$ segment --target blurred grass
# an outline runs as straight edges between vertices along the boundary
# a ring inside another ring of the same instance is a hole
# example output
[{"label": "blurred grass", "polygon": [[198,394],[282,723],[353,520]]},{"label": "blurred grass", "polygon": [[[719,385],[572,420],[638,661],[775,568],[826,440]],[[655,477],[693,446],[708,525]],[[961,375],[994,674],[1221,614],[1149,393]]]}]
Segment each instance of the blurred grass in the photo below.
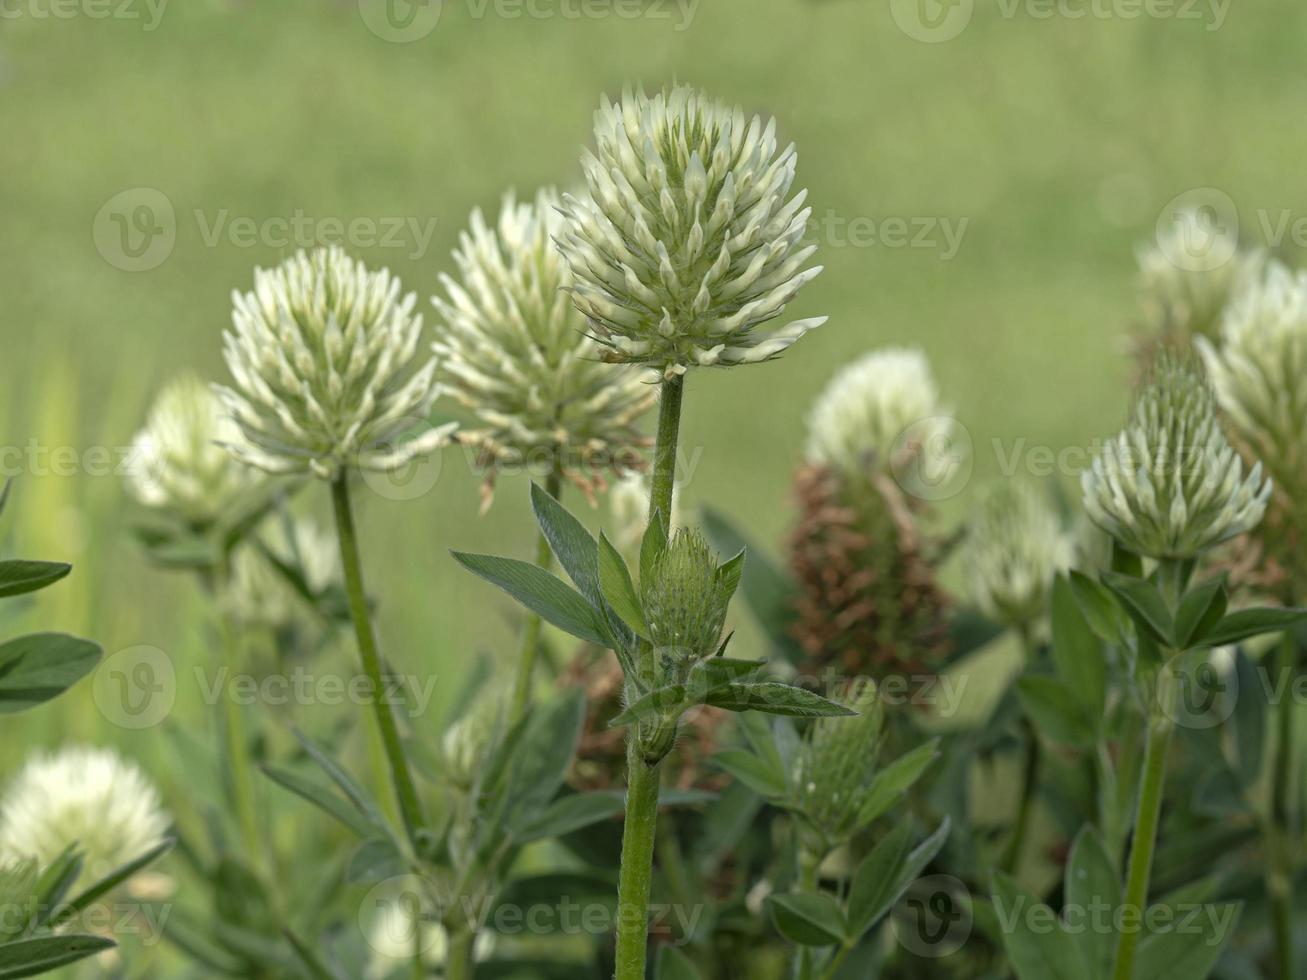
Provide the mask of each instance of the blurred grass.
[{"label": "blurred grass", "polygon": [[[126,446],[156,388],[182,367],[221,377],[220,342],[232,289],[249,285],[253,265],[277,262],[281,249],[205,243],[194,212],[235,218],[397,216],[438,222],[429,250],[358,248],[369,262],[392,266],[410,289],[429,295],[471,207],[494,207],[503,189],[578,180],[577,156],[600,92],[616,93],[625,80],[688,81],[779,119],[780,133],[800,146],[799,178],[820,218],[940,217],[968,223],[960,252],[949,262],[932,249],[824,246],[825,274],[801,296],[795,315],[831,314],[831,322],[773,365],[691,376],[683,441],[694,466],[683,500],[735,511],[759,541],[777,542],[789,523],[788,479],[801,443],[805,408],[833,370],[876,344],[922,345],[977,449],[976,481],[1000,473],[992,443],[1085,447],[1120,418],[1128,369],[1121,340],[1134,312],[1133,253],[1169,199],[1196,185],[1230,193],[1251,225],[1257,208],[1303,210],[1301,171],[1307,133],[1295,123],[1307,80],[1297,69],[1307,10],[1288,0],[1234,8],[1219,32],[1182,20],[1004,17],[997,3],[980,0],[971,27],[949,44],[924,45],[898,32],[885,4],[861,0],[703,0],[683,33],[667,20],[475,17],[475,4],[447,1],[437,30],[414,45],[387,44],[368,32],[353,2],[281,0],[275,3],[172,3],[153,33],[133,21],[0,19],[0,209],[4,446]],[[504,480],[491,518],[476,520],[477,480],[451,452],[433,493],[405,503],[365,496],[361,518],[384,642],[399,668],[440,670],[444,700],[476,650],[512,650],[506,604],[447,560],[448,548],[529,554],[524,481]],[[116,476],[21,473],[6,524],[12,551],[75,562],[73,578],[39,597],[23,625],[83,631],[112,650],[154,644],[188,664],[204,656],[189,583],[146,568],[128,534],[129,512]],[[136,275],[117,270],[96,253],[90,230],[99,207],[119,191],[142,186],[164,191],[178,212],[177,248],[158,269]],[[159,740],[109,729],[84,686],[70,698],[33,714],[0,750],[7,768],[34,742],[121,737],[147,755]],[[965,504],[966,494],[943,505],[950,516]],[[311,503],[326,518],[324,490]]]}]

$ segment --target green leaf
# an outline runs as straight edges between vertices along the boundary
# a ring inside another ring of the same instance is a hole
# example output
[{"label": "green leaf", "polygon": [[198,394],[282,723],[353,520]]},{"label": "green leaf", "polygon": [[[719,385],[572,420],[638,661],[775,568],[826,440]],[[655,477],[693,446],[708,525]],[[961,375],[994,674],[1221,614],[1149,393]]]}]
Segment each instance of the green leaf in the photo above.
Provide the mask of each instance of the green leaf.
[{"label": "green leaf", "polygon": [[818,947],[831,946],[839,943],[844,932],[844,917],[837,903],[825,894],[780,894],[769,896],[767,901],[773,923],[782,936],[800,946]]},{"label": "green leaf", "polygon": [[684,953],[672,946],[666,944],[661,950],[658,957],[656,971],[656,980],[702,980],[701,975],[690,959]]},{"label": "green leaf", "polygon": [[719,752],[712,757],[713,763],[765,798],[776,798],[784,795],[787,787],[785,773],[766,759],[747,751],[736,749]]},{"label": "green leaf", "polygon": [[1224,615],[1228,599],[1223,575],[1199,584],[1188,591],[1180,601],[1175,620],[1175,638],[1178,649],[1187,649],[1201,642],[1204,636],[1214,628]]},{"label": "green leaf", "polygon": [[37,633],[11,640],[0,646],[0,714],[19,712],[33,707],[56,697],[92,670],[100,658],[101,648],[92,642],[60,633]]},{"label": "green leaf", "polygon": [[361,814],[373,825],[387,829],[389,825],[380,806],[366,789],[353,778],[334,758],[326,748],[297,728],[292,728],[293,735],[307,754],[323,771]]},{"label": "green leaf", "polygon": [[1297,608],[1263,607],[1239,610],[1225,616],[1202,640],[1202,645],[1214,647],[1229,645],[1266,633],[1283,632],[1307,620],[1307,609]]},{"label": "green leaf", "polygon": [[532,506],[537,522],[563,568],[576,586],[596,607],[599,603],[600,589],[598,558],[598,544],[579,520],[575,517],[545,490],[533,482],[530,490]]},{"label": "green leaf", "polygon": [[692,691],[706,692],[742,679],[759,676],[765,666],[765,662],[756,660],[743,660],[721,656],[715,656],[697,662],[691,670],[687,686]]},{"label": "green leaf", "polygon": [[686,687],[682,685],[674,685],[654,690],[643,696],[620,713],[609,722],[608,727],[615,728],[627,726],[638,720],[667,716],[672,713],[678,713],[691,705]]},{"label": "green leaf", "polygon": [[746,551],[742,548],[730,559],[717,568],[716,574],[717,584],[721,590],[723,603],[729,603],[739,586],[745,565]]},{"label": "green leaf", "polygon": [[528,843],[532,841],[550,838],[557,838],[622,814],[625,809],[625,799],[622,793],[614,791],[594,791],[563,796],[555,800],[515,838],[518,843]]},{"label": "green leaf", "polygon": [[650,520],[642,537],[639,560],[641,582],[649,582],[655,562],[667,547],[669,536],[669,531],[666,516],[659,510],[650,515]]},{"label": "green leaf", "polygon": [[796,717],[827,717],[854,716],[856,712],[803,688],[776,682],[761,682],[750,684],[732,684],[710,691],[705,703],[731,712],[758,711],[768,714]]},{"label": "green leaf", "polygon": [[1077,604],[1089,627],[1102,640],[1115,646],[1125,645],[1129,638],[1130,620],[1113,595],[1104,585],[1080,572],[1073,570],[1068,573],[1068,580]]},{"label": "green leaf", "polygon": [[51,926],[57,926],[69,920],[139,872],[169,852],[176,842],[170,837],[141,855],[119,867],[81,892],[67,903],[60,903],[59,913],[51,922]]},{"label": "green leaf", "polygon": [[287,941],[312,980],[341,980],[340,976],[331,969],[318,955],[315,950],[305,942],[290,927],[284,927],[282,932]]},{"label": "green leaf", "polygon": [[468,570],[497,586],[547,621],[570,634],[604,647],[612,647],[613,643],[596,609],[580,594],[552,574],[531,563],[500,557],[453,552],[454,558]]},{"label": "green leaf", "polygon": [[601,531],[598,556],[600,585],[604,599],[618,616],[641,636],[649,636],[650,632],[640,600],[625,560]]},{"label": "green leaf", "polygon": [[0,980],[14,980],[46,973],[115,947],[113,940],[98,936],[79,934],[34,937],[0,945]]},{"label": "green leaf", "polygon": [[345,874],[346,881],[352,884],[378,882],[407,873],[409,869],[408,863],[389,837],[379,836],[363,841],[351,856]]},{"label": "green leaf", "polygon": [[[1018,885],[1007,875],[998,872],[994,877],[991,890],[1000,933],[1011,964],[1019,980],[1096,980],[1081,948],[1063,928],[1054,911]],[[1141,980],[1146,974],[1136,973]]]},{"label": "green leaf", "polygon": [[892,908],[941,849],[950,831],[950,820],[946,817],[935,831],[910,852],[907,848],[912,826],[905,820],[876,846],[855,872],[850,891],[848,924],[845,939],[854,944]]},{"label": "green leaf", "polygon": [[753,751],[775,769],[782,772],[786,771],[786,761],[775,736],[773,725],[787,725],[791,723],[773,719],[769,716],[760,713],[744,712],[736,715],[735,723]]},{"label": "green leaf", "polygon": [[574,755],[584,721],[586,706],[584,690],[576,688],[535,706],[528,717],[522,740],[514,756],[510,779],[509,800],[511,829],[518,833],[531,826],[553,800],[562,786]]},{"label": "green leaf", "polygon": [[1156,642],[1173,647],[1174,625],[1164,599],[1154,583],[1141,578],[1106,571],[1101,574],[1102,582],[1115,596],[1123,609],[1135,622],[1138,627]]},{"label": "green leaf", "polygon": [[320,785],[289,770],[265,764],[262,769],[267,776],[279,785],[301,797],[331,816],[363,839],[371,839],[380,829],[367,820],[330,789]]},{"label": "green leaf", "polygon": [[70,564],[33,560],[0,560],[0,598],[28,593],[42,589],[67,576],[71,569]]},{"label": "green leaf", "polygon": [[[1199,914],[1180,913],[1173,927],[1164,932],[1149,932],[1140,942],[1134,970],[1135,977],[1150,980],[1203,980],[1208,977],[1234,933],[1242,907],[1233,903],[1217,906],[1204,906]],[[1217,910],[1215,917],[1226,925],[1222,928],[1216,926],[1209,911]]]},{"label": "green leaf", "polygon": [[1106,698],[1106,657],[1100,641],[1089,627],[1067,576],[1059,575],[1054,584],[1051,603],[1053,644],[1052,655],[1058,674],[1083,706],[1089,720],[1101,717]]},{"label": "green leaf", "polygon": [[1094,741],[1094,728],[1081,703],[1067,685],[1054,678],[1042,676],[1025,676],[1017,681],[1017,692],[1024,711],[1040,731],[1056,742],[1070,746],[1083,747]]},{"label": "green leaf", "polygon": [[1120,879],[1100,835],[1087,824],[1075,838],[1066,867],[1064,885],[1064,903],[1067,909],[1075,909],[1077,914],[1086,917],[1083,926],[1074,937],[1089,968],[1091,980],[1109,980],[1115,950],[1116,934],[1113,930],[1093,928],[1091,916],[1100,914],[1096,910],[1106,908],[1111,914],[1120,904]]},{"label": "green leaf", "polygon": [[926,770],[939,756],[939,738],[934,738],[905,754],[879,771],[872,779],[858,817],[858,825],[864,827],[880,817],[901,800]]}]

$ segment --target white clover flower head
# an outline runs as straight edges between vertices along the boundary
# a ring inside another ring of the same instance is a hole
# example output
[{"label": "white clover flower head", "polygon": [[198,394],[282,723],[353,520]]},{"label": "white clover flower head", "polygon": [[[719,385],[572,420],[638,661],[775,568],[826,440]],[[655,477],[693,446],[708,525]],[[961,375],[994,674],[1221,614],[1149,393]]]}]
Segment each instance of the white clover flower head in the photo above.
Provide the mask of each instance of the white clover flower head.
[{"label": "white clover flower head", "polygon": [[387,270],[371,271],[336,246],[297,254],[275,269],[255,271],[255,289],[248,293],[234,292],[233,328],[224,334],[224,355],[235,384],[217,390],[248,441],[227,446],[238,459],[273,473],[308,472],[332,480],[346,467],[388,471],[447,443],[452,425],[427,429],[411,440],[399,441],[406,432],[423,424],[438,394],[435,358],[422,362],[418,355],[422,323],[414,293],[401,297],[399,280]]},{"label": "white clover flower head", "polygon": [[893,453],[907,447],[899,445],[906,434],[912,442],[923,443],[936,434],[947,435],[949,423],[929,363],[919,349],[895,347],[869,352],[836,373],[816,401],[809,415],[806,454],[808,462],[845,472],[862,473],[891,466]]},{"label": "white clover flower head", "polygon": [[1177,213],[1168,234],[1138,252],[1139,291],[1148,326],[1160,335],[1183,338],[1214,335],[1229,301],[1259,277],[1268,258],[1263,250],[1239,248],[1235,228],[1223,225],[1213,216],[1198,210],[1185,210]]},{"label": "white clover flower head", "polygon": [[459,441],[477,447],[491,479],[499,468],[529,465],[557,467],[589,495],[604,487],[604,470],[619,474],[643,467],[642,450],[649,444],[635,424],[657,399],[656,376],[644,370],[601,362],[599,344],[589,335],[587,323],[565,291],[572,283],[571,274],[553,242],[563,225],[557,191],[545,187],[532,202],[518,202],[511,192],[505,198],[494,227],[476,210],[454,253],[458,276],[441,275],[446,297],[433,297],[442,327],[433,347],[440,360],[439,378],[449,393],[476,416],[478,426],[461,430]]},{"label": "white clover flower head", "polygon": [[1262,518],[1272,490],[1270,479],[1263,480],[1260,461],[1245,478],[1242,461],[1221,430],[1211,385],[1195,364],[1167,355],[1159,360],[1136,400],[1132,416],[1124,430],[1102,448],[1082,477],[1083,501],[1090,518],[1132,552],[1156,559],[1187,559],[1255,527]]},{"label": "white clover flower head", "polygon": [[1055,576],[1072,565],[1077,543],[1045,496],[1025,481],[1006,480],[994,485],[980,500],[967,528],[963,557],[968,587],[973,602],[988,617],[1007,626],[1022,627],[1036,623],[1044,615]]},{"label": "white clover flower head", "polygon": [[1280,484],[1296,493],[1303,492],[1307,449],[1307,355],[1307,272],[1292,272],[1279,263],[1271,263],[1262,277],[1236,298],[1227,311],[1217,340],[1198,339],[1196,343],[1207,369],[1219,403],[1236,432],[1265,460]]},{"label": "white clover flower head", "polygon": [[562,211],[567,220],[557,241],[574,275],[573,296],[610,361],[649,365],[671,378],[693,366],[756,363],[776,357],[824,320],[824,316],[764,329],[821,269],[806,266],[816,247],[803,244],[810,209],[804,209],[805,190],[789,197],[797,156],[794,146],[778,149],[774,120],[752,118],[687,86],[676,86],[652,96],[627,89],[616,105],[604,98],[595,117],[595,149],[582,157],[589,198],[563,197]]},{"label": "white clover flower head", "polygon": [[[261,626],[274,629],[312,625],[313,616],[305,601],[258,547],[240,547],[233,555],[230,578],[223,597],[224,607],[237,621],[252,626]],[[334,536],[312,520],[304,518],[274,519],[259,531],[259,540],[272,556],[303,574],[305,585],[315,594],[320,594],[332,586],[342,583],[338,546]]]},{"label": "white clover flower head", "polygon": [[167,385],[156,398],[145,424],[133,440],[126,478],[127,491],[142,505],[169,512],[192,526],[207,526],[237,510],[267,484],[266,475],[234,459],[222,443],[240,444],[244,437],[209,386],[194,375],[184,374]]},{"label": "white clover flower head", "polygon": [[90,877],[96,880],[161,844],[171,821],[162,809],[158,789],[138,767],[111,750],[85,746],[70,746],[53,753],[36,752],[10,783],[0,801],[0,863],[34,859],[44,868],[74,842],[84,855],[85,866]]}]

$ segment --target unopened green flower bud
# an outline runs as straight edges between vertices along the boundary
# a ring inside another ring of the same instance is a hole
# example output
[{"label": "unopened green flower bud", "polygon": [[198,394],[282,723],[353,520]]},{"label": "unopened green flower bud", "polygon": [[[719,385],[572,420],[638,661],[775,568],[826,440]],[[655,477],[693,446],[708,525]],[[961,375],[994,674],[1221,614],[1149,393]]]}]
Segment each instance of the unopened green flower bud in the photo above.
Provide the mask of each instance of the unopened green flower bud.
[{"label": "unopened green flower bud", "polygon": [[448,727],[441,742],[441,755],[444,766],[444,775],[455,787],[466,790],[474,786],[485,769],[486,765],[502,734],[505,722],[507,698],[504,690],[497,688],[490,692],[483,692],[467,712]]},{"label": "unopened green flower bud", "polygon": [[814,722],[806,735],[796,761],[795,785],[800,809],[824,837],[827,845],[837,845],[856,829],[858,818],[877,767],[883,720],[883,708],[875,684],[868,680],[855,681],[838,701],[858,713],[853,717],[821,718]]},{"label": "unopened green flower bud", "polygon": [[1283,488],[1296,495],[1307,491],[1307,388],[1307,273],[1290,271],[1278,263],[1271,263],[1264,276],[1232,302],[1215,343],[1201,337],[1197,342],[1220,404],[1237,433],[1265,462]]},{"label": "unopened green flower bud", "polygon": [[696,660],[713,654],[719,645],[732,589],[726,586],[718,572],[716,557],[703,535],[696,530],[681,527],[672,537],[641,585],[643,609],[650,629],[650,639],[658,656],[673,656],[680,660]]},{"label": "unopened green flower bud", "polygon": [[635,423],[657,398],[656,376],[648,371],[600,362],[600,345],[588,335],[587,324],[565,291],[573,279],[553,240],[563,229],[558,196],[552,188],[541,190],[533,202],[519,203],[510,193],[504,200],[496,225],[489,225],[478,209],[454,254],[459,277],[441,276],[448,297],[432,299],[443,323],[433,348],[440,359],[439,377],[450,393],[476,416],[477,426],[460,431],[460,442],[477,447],[488,473],[488,489],[499,467],[533,464],[555,467],[590,495],[603,487],[605,470],[620,475],[640,467],[646,440]]},{"label": "unopened green flower bud", "polygon": [[732,365],[764,361],[776,357],[826,318],[796,321],[774,330],[762,326],[777,317],[821,268],[806,266],[816,247],[803,244],[810,210],[803,207],[805,191],[789,197],[797,157],[793,145],[778,151],[774,122],[751,118],[684,85],[651,96],[627,90],[617,105],[604,99],[595,118],[595,150],[582,158],[590,199],[563,198],[564,227],[558,243],[574,275],[573,297],[611,361],[648,365],[671,377],[697,365]]},{"label": "unopened green flower bud", "polygon": [[983,497],[968,527],[964,559],[970,594],[979,609],[995,621],[1011,627],[1024,627],[1037,621],[1044,615],[1055,575],[1072,564],[1075,543],[1046,497],[1027,484],[1010,480],[997,484]]},{"label": "unopened green flower bud", "polygon": [[208,385],[189,373],[178,378],[161,390],[142,429],[134,439],[126,480],[129,492],[144,506],[167,512],[191,526],[204,527],[237,515],[268,482],[263,473],[234,459],[221,443],[237,444],[244,438]]},{"label": "unopened green flower bud", "polygon": [[1129,550],[1154,559],[1187,559],[1255,527],[1262,517],[1271,492],[1271,482],[1263,479],[1259,462],[1245,478],[1242,461],[1221,430],[1210,385],[1194,364],[1168,356],[1160,359],[1136,400],[1131,420],[1118,436],[1106,443],[1082,478],[1083,502],[1090,517]]},{"label": "unopened green flower bud", "polygon": [[234,294],[233,328],[224,335],[224,355],[235,386],[217,390],[249,442],[227,445],[236,458],[273,473],[308,472],[332,480],[344,467],[389,470],[444,445],[453,426],[429,428],[405,443],[397,440],[410,430],[422,427],[440,390],[434,380],[436,362],[417,357],[423,318],[414,312],[416,296],[400,296],[400,282],[386,269],[374,273],[335,246],[299,253],[273,270],[256,270],[254,292]]}]

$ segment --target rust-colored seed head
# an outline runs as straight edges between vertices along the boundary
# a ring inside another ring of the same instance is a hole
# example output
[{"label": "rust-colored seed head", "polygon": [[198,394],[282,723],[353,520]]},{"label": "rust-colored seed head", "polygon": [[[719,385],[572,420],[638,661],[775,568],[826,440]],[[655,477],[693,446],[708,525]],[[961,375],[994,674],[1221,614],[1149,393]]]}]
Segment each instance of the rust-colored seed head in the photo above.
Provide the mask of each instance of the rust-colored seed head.
[{"label": "rust-colored seed head", "polygon": [[945,616],[947,601],[923,552],[917,525],[903,496],[887,477],[874,478],[855,488],[830,468],[809,466],[799,470],[794,483],[801,517],[788,542],[791,568],[800,588],[794,636],[808,656],[807,668],[816,671],[833,665],[849,676],[880,677],[929,671],[946,650]]}]

